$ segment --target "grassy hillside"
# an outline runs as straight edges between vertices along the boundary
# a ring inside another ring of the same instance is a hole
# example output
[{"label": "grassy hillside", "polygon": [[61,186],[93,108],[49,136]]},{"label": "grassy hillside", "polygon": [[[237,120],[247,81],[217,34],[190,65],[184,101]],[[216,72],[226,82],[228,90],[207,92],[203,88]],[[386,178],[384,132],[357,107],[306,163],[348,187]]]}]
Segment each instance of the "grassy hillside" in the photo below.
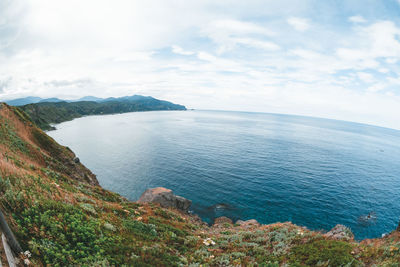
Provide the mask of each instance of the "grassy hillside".
[{"label": "grassy hillside", "polygon": [[110,114],[131,112],[140,111],[171,110],[187,110],[184,106],[171,103],[171,102],[160,100],[150,97],[143,97],[137,96],[135,99],[135,97],[115,99],[108,99],[102,102],[87,101],[71,102],[44,102],[21,106],[20,108],[27,113],[37,126],[44,130],[48,130],[53,129],[50,124],[59,123],[81,117],[87,115],[91,115]]},{"label": "grassy hillside", "polygon": [[337,240],[318,232],[314,232],[290,223],[279,223],[268,225],[236,225],[226,221],[210,227],[193,217],[171,209],[164,209],[155,204],[140,204],[129,201],[117,194],[103,189],[99,186],[95,176],[81,164],[74,161],[75,154],[69,149],[58,144],[35,125],[24,112],[16,108],[1,103],[0,110],[0,205],[24,250],[29,250],[32,254],[32,266],[399,266],[400,258],[400,232],[395,231],[386,237],[380,239],[366,240],[360,243],[351,239]]}]

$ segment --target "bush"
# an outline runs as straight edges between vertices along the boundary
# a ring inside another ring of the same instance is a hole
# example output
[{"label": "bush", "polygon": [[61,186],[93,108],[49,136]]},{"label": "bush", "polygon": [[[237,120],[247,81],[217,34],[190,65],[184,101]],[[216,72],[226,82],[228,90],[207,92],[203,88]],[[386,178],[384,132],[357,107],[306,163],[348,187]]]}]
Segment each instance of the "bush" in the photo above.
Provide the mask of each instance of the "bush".
[{"label": "bush", "polygon": [[104,252],[101,247],[106,241],[100,234],[100,225],[98,221],[88,217],[82,210],[77,207],[71,205],[53,201],[45,201],[43,204],[31,207],[22,212],[16,219],[21,228],[19,232],[22,236],[21,240],[31,240],[29,243],[29,249],[36,255],[42,258],[44,263],[54,266],[78,265],[84,263],[97,261],[103,257]]},{"label": "bush", "polygon": [[296,246],[291,249],[290,258],[291,263],[301,266],[356,266],[357,262],[351,255],[352,248],[350,244],[345,242],[332,240],[318,240],[312,242]]},{"label": "bush", "polygon": [[136,237],[143,240],[156,240],[158,235],[155,225],[151,224],[146,224],[139,221],[131,220],[124,220],[123,225],[125,229],[126,229]]}]

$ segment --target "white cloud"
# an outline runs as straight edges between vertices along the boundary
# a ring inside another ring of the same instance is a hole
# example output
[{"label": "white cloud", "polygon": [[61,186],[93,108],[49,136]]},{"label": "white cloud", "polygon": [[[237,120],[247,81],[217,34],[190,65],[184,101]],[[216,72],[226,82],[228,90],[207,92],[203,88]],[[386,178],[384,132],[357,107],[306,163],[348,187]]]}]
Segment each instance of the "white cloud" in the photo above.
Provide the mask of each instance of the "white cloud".
[{"label": "white cloud", "polygon": [[357,16],[353,16],[349,17],[349,21],[353,22],[354,23],[365,23],[367,22],[366,19],[359,15],[355,15]]},{"label": "white cloud", "polygon": [[[56,1],[50,0],[0,1],[0,98],[6,98],[30,95],[66,97],[72,98],[85,95],[118,96],[137,93],[167,99],[195,108],[243,110],[289,113],[358,121],[400,128],[399,112],[399,79],[393,76],[400,71],[399,24],[385,16],[385,21],[365,16],[363,23],[360,16],[338,16],[340,9],[330,13],[327,8],[323,19],[309,11],[317,5],[330,6],[323,1],[306,0],[302,2],[263,0],[235,1],[175,1],[85,0]],[[357,24],[344,28],[349,20]],[[288,30],[288,24],[297,31]],[[10,9],[6,3],[14,3]]]},{"label": "white cloud", "polygon": [[304,31],[308,30],[310,27],[308,19],[297,17],[289,17],[287,21],[289,25],[291,25],[295,30],[303,32]]},{"label": "white cloud", "polygon": [[172,52],[176,54],[185,55],[191,55],[195,54],[195,52],[189,51],[184,50],[184,49],[179,46],[175,45],[173,45],[172,48]]},{"label": "white cloud", "polygon": [[239,44],[260,48],[270,50],[274,50],[279,49],[279,46],[270,41],[265,39],[275,35],[275,32],[271,30],[266,26],[261,26],[257,24],[250,22],[228,19],[221,20],[212,21],[202,28],[202,34],[206,36],[218,45],[217,53],[223,53],[232,50]]},{"label": "white cloud", "polygon": [[232,42],[239,44],[241,44],[252,47],[268,50],[279,50],[280,48],[280,46],[272,42],[268,41],[262,41],[252,38],[231,38]]},{"label": "white cloud", "polygon": [[360,80],[366,83],[373,83],[371,82],[375,81],[374,77],[371,73],[361,72],[357,72],[357,75]]},{"label": "white cloud", "polygon": [[222,30],[225,34],[229,35],[234,34],[234,35],[243,34],[260,34],[269,36],[274,35],[274,32],[265,27],[263,27],[254,23],[236,20],[230,19],[225,19],[223,20],[219,20],[213,21],[208,25],[209,29],[208,30],[212,33],[213,31],[218,34],[220,34]]}]

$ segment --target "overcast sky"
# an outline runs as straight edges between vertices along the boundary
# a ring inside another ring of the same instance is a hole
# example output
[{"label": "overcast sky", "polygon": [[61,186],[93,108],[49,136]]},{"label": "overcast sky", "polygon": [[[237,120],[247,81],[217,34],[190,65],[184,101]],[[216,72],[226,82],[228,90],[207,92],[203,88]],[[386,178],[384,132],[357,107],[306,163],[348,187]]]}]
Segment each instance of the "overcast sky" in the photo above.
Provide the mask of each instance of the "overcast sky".
[{"label": "overcast sky", "polygon": [[400,129],[400,0],[351,0],[255,1],[199,0],[195,1],[141,0],[0,0],[0,99],[7,99],[31,95],[45,97],[75,98],[87,95],[104,97],[140,94],[168,100],[185,105],[190,108],[255,111],[306,115],[354,121]]}]

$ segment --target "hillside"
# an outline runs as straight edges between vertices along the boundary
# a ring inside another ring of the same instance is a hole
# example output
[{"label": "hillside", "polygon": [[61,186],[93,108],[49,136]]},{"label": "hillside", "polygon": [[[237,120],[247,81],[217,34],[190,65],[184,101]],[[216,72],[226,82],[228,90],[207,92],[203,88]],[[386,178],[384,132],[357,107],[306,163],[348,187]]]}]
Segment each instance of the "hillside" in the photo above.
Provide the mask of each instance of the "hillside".
[{"label": "hillside", "polygon": [[[313,231],[287,222],[260,226],[257,222],[238,222],[234,225],[228,218],[221,218],[211,227],[203,223],[196,217],[171,209],[162,208],[157,204],[151,204],[131,202],[117,194],[100,187],[94,174],[79,162],[71,150],[58,144],[35,125],[22,110],[0,103],[0,207],[23,249],[32,252],[31,266],[399,266],[400,258],[400,231],[395,231],[383,238],[356,242],[348,229],[340,227],[328,234]],[[4,256],[0,245],[0,258],[4,264]]]},{"label": "hillside", "polygon": [[88,115],[110,114],[143,111],[168,110],[187,110],[184,106],[171,103],[171,102],[160,100],[151,97],[137,96],[130,96],[132,97],[114,98],[110,98],[95,102],[95,101],[62,102],[41,102],[18,107],[27,113],[34,123],[44,130],[48,130],[55,129],[50,124],[59,123]]}]

